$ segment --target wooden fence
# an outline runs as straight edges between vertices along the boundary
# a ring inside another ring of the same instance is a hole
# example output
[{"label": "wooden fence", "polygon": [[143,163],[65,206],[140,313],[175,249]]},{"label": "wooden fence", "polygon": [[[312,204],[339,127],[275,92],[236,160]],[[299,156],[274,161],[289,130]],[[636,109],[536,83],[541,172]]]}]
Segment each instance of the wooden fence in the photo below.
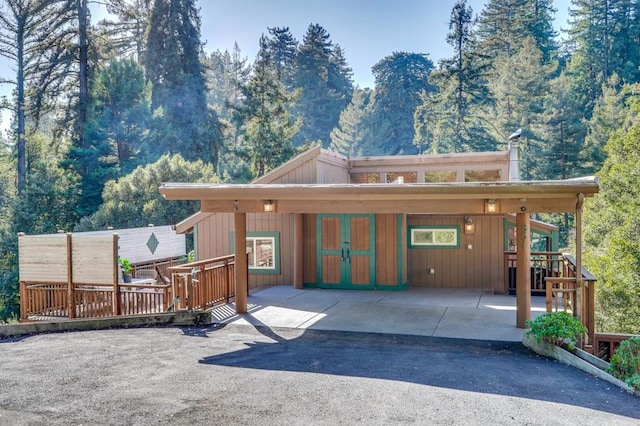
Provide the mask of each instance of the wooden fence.
[{"label": "wooden fence", "polygon": [[[117,263],[119,238],[117,234],[78,236],[70,234],[36,236],[19,235],[20,305],[20,321],[43,320],[56,320],[68,318],[96,318],[121,315],[153,314],[168,311],[173,299],[172,284],[164,280],[168,268],[183,262],[180,258],[163,259],[134,265],[134,277],[141,276],[132,283],[120,283]],[[143,272],[152,272],[142,279]]]},{"label": "wooden fence", "polygon": [[175,293],[175,309],[207,309],[221,303],[228,303],[231,298],[235,296],[235,255],[229,255],[221,257],[189,263],[167,268],[171,275],[171,280]]},{"label": "wooden fence", "polygon": [[594,339],[594,355],[606,361],[610,361],[611,357],[620,344],[623,341],[633,337],[640,337],[640,335],[612,333],[600,333],[596,332]]}]

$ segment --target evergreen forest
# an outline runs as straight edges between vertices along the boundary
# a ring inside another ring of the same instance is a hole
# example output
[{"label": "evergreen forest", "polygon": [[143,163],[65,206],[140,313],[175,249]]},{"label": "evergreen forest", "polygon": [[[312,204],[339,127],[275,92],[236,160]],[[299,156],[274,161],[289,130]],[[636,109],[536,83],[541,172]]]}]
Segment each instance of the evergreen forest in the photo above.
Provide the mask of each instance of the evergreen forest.
[{"label": "evergreen forest", "polygon": [[[571,0],[569,23],[561,35],[553,27],[555,12],[552,0],[486,0],[483,10],[472,10],[465,0],[457,0],[452,6],[446,39],[451,55],[435,63],[429,58],[429,45],[421,52],[391,52],[372,67],[375,87],[362,88],[355,84],[347,53],[320,23],[311,23],[304,34],[292,34],[288,27],[267,27],[256,44],[260,48],[255,58],[247,58],[237,44],[224,51],[208,51],[199,34],[202,17],[195,0],[102,0],[110,18],[94,22],[87,0],[0,0],[0,54],[14,74],[0,80],[11,88],[11,95],[0,100],[0,114],[11,119],[10,131],[0,136],[0,322],[16,320],[18,309],[17,232],[36,234],[177,223],[199,209],[196,202],[164,202],[157,189],[162,181],[247,183],[315,144],[348,156],[420,154],[505,150],[508,135],[521,127],[522,180],[563,179],[598,174],[602,192],[585,204],[585,265],[597,278],[597,329],[610,332],[640,333],[640,97],[640,0]],[[571,244],[572,215],[536,217],[561,227],[564,245]]]}]

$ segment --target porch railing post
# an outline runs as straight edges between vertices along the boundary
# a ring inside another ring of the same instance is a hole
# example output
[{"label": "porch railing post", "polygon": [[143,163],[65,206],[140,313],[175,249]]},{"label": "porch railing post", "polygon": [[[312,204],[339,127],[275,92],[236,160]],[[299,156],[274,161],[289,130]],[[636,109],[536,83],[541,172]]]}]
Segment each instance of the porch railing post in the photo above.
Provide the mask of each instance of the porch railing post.
[{"label": "porch railing post", "polygon": [[113,235],[113,250],[114,268],[113,297],[113,304],[112,302],[113,315],[116,316],[120,315],[121,311],[121,302],[120,304],[121,296],[120,294],[121,290],[119,283],[118,258],[118,246],[119,236],[116,232]]},{"label": "porch railing post", "polygon": [[186,306],[188,310],[192,310],[192,296],[191,298],[192,292],[192,274],[190,273],[186,275],[185,286],[185,292]]},{"label": "porch railing post", "polygon": [[67,283],[68,287],[67,302],[67,316],[70,318],[75,318],[76,314],[75,291],[73,280],[73,276],[72,245],[72,236],[71,232],[66,234],[67,266]]},{"label": "porch railing post", "polygon": [[25,282],[24,281],[20,281],[20,319],[25,321],[28,317],[27,302],[28,304],[27,286]]}]

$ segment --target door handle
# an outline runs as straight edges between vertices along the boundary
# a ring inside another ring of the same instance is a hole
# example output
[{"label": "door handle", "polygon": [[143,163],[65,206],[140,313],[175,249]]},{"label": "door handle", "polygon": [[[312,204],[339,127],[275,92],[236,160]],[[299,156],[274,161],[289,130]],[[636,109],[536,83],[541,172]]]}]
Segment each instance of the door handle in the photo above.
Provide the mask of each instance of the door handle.
[{"label": "door handle", "polygon": [[342,248],[341,253],[341,261],[343,262],[345,259],[345,255],[344,248]]},{"label": "door handle", "polygon": [[349,248],[347,248],[346,259],[349,264],[350,262],[350,252]]}]

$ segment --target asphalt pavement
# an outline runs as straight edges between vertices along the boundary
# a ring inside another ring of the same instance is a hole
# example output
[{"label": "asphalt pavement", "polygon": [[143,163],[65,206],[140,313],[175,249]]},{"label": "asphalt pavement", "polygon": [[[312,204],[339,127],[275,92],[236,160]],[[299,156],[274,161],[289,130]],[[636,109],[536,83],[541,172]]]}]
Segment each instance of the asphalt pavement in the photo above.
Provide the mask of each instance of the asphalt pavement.
[{"label": "asphalt pavement", "polygon": [[532,353],[520,343],[455,339],[426,336],[274,328],[245,325],[211,325],[206,327],[121,329],[38,335],[0,342],[0,425],[181,425],[274,424],[283,425],[398,424],[547,425],[636,425],[640,424],[640,399],[581,371]]}]

